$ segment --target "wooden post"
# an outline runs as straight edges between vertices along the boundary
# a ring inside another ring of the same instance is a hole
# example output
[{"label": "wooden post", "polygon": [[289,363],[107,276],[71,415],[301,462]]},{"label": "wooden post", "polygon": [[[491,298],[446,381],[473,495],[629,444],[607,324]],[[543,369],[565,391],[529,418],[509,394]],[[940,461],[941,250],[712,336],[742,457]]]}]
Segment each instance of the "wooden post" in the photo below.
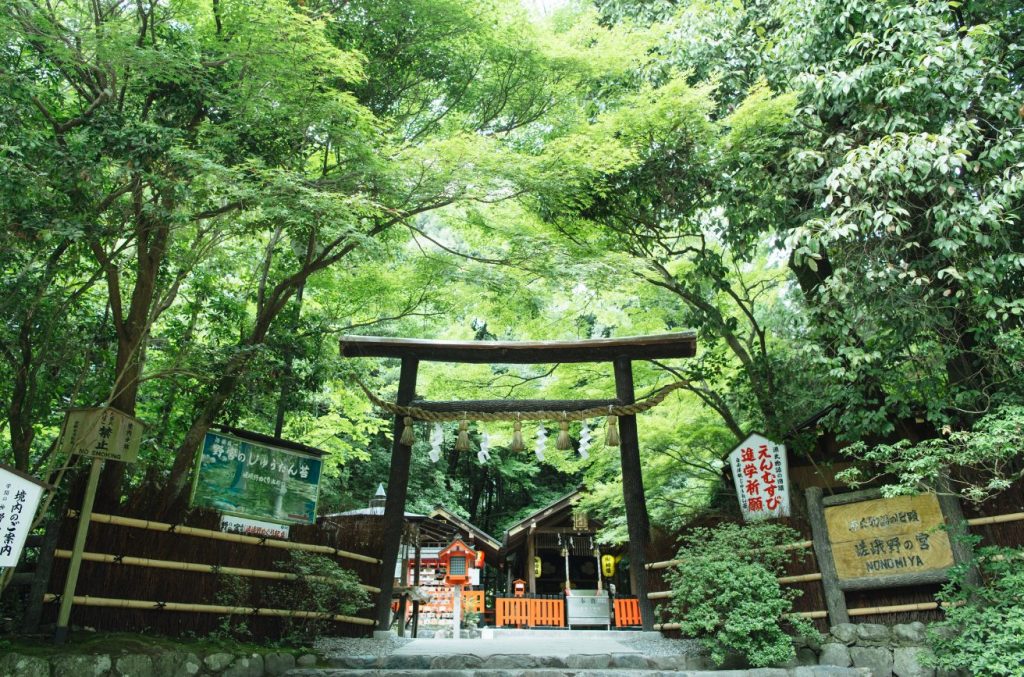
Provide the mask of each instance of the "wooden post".
[{"label": "wooden post", "polygon": [[536,555],[535,536],[535,529],[532,525],[528,530],[527,537],[526,563],[527,573],[528,592],[531,594],[536,594],[536,584],[535,567],[534,563]]},{"label": "wooden post", "polygon": [[[384,536],[381,558],[380,593],[376,608],[377,631],[389,630],[391,610],[390,606],[394,583],[394,569],[397,560],[402,534],[412,448],[401,444],[400,440],[404,425],[402,416],[395,416],[393,443],[388,486],[382,527]],[[412,358],[402,358],[397,400],[398,405],[406,405],[414,399],[419,361]]]},{"label": "wooden post", "polygon": [[[416,541],[414,558],[415,560],[413,578],[413,585],[418,588],[420,583],[421,555],[422,554],[420,528],[418,523],[415,528],[415,535]],[[413,601],[412,606],[412,637],[417,639],[418,633],[418,625],[419,607],[420,603],[418,599]]]},{"label": "wooden post", "polygon": [[[54,517],[47,522],[46,529],[40,548],[31,588],[25,619],[25,632],[33,634],[38,631],[44,603],[43,599],[49,583],[55,550],[58,543],[61,521],[60,517]],[[54,513],[61,516],[64,511],[63,506]]]},{"label": "wooden post", "polygon": [[962,511],[959,500],[953,493],[947,481],[942,481],[936,494],[943,516],[948,528],[948,535],[952,552],[956,563],[969,565],[965,578],[968,584],[977,586],[981,584],[981,575],[976,565],[972,563],[974,556],[971,546],[965,538],[969,533],[968,523]]},{"label": "wooden post", "polygon": [[[652,630],[654,622],[654,606],[647,596],[647,576],[645,568],[646,552],[650,537],[649,520],[644,491],[636,419],[635,415],[619,417],[620,454],[624,501],[628,528],[630,567],[635,576],[635,587],[633,592],[637,597],[644,630]],[[626,358],[616,358],[613,363],[617,398],[625,405],[634,404],[635,398],[631,361]]]},{"label": "wooden post", "polygon": [[844,593],[841,587],[834,561],[826,523],[824,517],[823,492],[820,487],[810,487],[805,490],[807,509],[812,530],[813,544],[825,594],[829,625],[836,625],[840,623],[850,623]]},{"label": "wooden post", "polygon": [[[404,543],[400,546],[401,554],[400,585],[407,591],[408,581],[408,561],[409,547],[408,543]],[[398,629],[397,633],[399,637],[405,637],[405,619],[408,602],[408,591],[402,593],[399,602],[399,607],[397,613],[399,620]]]},{"label": "wooden post", "polygon": [[66,643],[69,633],[69,620],[79,573],[93,506],[104,460],[97,458],[93,458],[77,527],[71,556],[68,567],[67,575],[59,609],[54,639],[56,644],[61,645]]}]

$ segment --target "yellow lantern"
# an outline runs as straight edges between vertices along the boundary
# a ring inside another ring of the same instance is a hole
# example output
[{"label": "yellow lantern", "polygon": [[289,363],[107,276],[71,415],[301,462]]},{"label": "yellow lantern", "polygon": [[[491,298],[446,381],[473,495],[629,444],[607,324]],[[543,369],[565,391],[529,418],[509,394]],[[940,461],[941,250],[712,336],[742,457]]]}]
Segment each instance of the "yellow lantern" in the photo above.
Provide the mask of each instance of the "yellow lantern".
[{"label": "yellow lantern", "polygon": [[605,555],[601,556],[601,567],[603,576],[608,577],[612,577],[615,572],[615,558],[611,555]]},{"label": "yellow lantern", "polygon": [[535,577],[540,577],[542,572],[542,562],[540,557],[536,556],[534,559],[534,571]]}]

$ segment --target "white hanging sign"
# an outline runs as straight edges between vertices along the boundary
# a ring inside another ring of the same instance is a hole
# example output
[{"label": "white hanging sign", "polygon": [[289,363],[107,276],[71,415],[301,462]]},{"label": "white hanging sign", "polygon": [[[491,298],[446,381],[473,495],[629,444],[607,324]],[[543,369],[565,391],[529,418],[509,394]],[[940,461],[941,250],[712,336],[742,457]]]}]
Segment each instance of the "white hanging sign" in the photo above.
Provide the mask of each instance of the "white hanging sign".
[{"label": "white hanging sign", "polygon": [[753,521],[790,516],[790,487],[788,473],[788,465],[785,446],[774,442],[761,435],[754,433],[729,454],[729,461],[741,510],[745,521]]},{"label": "white hanging sign", "polygon": [[0,567],[13,567],[17,565],[42,495],[45,485],[33,478],[7,466],[0,465]]},{"label": "white hanging sign", "polygon": [[221,515],[221,532],[260,537],[268,537],[280,539],[289,539],[289,525],[256,520],[230,515]]}]

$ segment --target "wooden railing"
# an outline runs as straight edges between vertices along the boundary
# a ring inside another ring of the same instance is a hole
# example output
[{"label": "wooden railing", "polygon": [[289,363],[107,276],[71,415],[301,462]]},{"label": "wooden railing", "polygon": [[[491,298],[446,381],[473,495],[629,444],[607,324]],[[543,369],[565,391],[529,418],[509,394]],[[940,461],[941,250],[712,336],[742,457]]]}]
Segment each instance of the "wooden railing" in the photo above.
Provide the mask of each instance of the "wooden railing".
[{"label": "wooden railing", "polygon": [[637,626],[642,625],[638,599],[634,598],[614,599],[614,605],[615,625],[617,628]]},{"label": "wooden railing", "polygon": [[564,599],[508,598],[496,598],[495,603],[495,626],[500,627],[512,626],[529,627],[564,627],[565,621]]}]

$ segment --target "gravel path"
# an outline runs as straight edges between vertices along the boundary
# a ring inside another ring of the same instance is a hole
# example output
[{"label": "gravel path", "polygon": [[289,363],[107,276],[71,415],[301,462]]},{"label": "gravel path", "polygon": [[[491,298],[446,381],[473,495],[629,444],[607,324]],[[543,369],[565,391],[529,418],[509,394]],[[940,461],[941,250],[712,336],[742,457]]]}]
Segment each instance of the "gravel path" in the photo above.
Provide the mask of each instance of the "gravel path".
[{"label": "gravel path", "polygon": [[400,638],[393,634],[381,639],[371,638],[347,638],[343,637],[323,638],[316,643],[314,648],[318,653],[327,657],[338,656],[369,655],[380,656],[386,656],[391,654],[400,647],[414,640],[408,637]]},{"label": "gravel path", "polygon": [[638,633],[634,636],[625,632],[621,638],[616,638],[620,643],[636,650],[646,656],[663,656],[696,655],[702,652],[699,641],[691,639],[672,639],[659,636],[653,636],[649,633]]}]

